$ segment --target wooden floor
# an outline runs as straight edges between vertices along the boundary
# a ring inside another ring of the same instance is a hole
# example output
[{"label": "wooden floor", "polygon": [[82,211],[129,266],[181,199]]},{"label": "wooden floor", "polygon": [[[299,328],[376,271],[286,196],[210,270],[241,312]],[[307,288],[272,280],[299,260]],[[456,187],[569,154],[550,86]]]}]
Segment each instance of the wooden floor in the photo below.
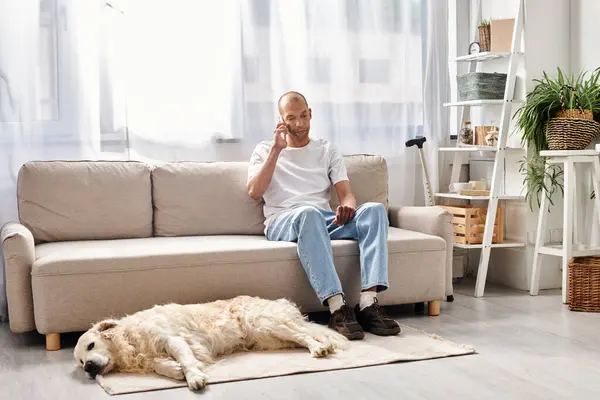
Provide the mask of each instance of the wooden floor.
[{"label": "wooden floor", "polygon": [[[412,309],[391,310],[399,321],[455,341],[475,346],[479,354],[454,358],[285,377],[208,386],[202,399],[372,399],[529,399],[600,399],[600,314],[573,313],[561,304],[559,291],[543,292],[537,297],[500,287],[489,287],[483,299],[473,299],[470,284],[458,286],[455,303],[442,303],[442,314],[438,317],[415,315]],[[78,335],[68,335],[63,342],[63,349],[57,352],[45,352],[43,338],[37,334],[17,335],[10,333],[6,324],[0,324],[0,399],[109,399],[96,382],[86,379],[72,358],[72,349]],[[119,399],[199,399],[186,388],[172,390],[119,396]]]}]

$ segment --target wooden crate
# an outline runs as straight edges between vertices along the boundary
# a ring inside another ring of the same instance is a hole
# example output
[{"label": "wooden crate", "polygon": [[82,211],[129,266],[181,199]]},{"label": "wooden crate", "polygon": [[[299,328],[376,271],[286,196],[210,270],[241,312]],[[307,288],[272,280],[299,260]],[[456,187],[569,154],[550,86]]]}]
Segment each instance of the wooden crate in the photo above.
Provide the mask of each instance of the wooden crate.
[{"label": "wooden crate", "polygon": [[[476,208],[469,205],[460,206],[457,205],[453,206],[440,206],[453,214],[454,242],[458,244],[482,244],[483,238],[487,213],[488,208]],[[494,232],[492,242],[496,244],[503,243],[504,233],[504,213],[503,208],[498,207],[494,227]]]}]

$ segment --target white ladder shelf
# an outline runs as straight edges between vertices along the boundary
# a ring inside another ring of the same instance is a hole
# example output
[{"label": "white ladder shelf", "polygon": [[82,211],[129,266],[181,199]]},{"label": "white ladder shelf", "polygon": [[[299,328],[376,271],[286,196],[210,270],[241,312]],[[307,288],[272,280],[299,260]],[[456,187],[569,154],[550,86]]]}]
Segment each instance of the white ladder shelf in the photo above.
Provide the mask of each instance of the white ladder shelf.
[{"label": "white ladder shelf", "polygon": [[[470,107],[480,107],[491,106],[502,107],[497,147],[460,147],[462,146],[439,148],[440,152],[453,152],[454,156],[450,183],[459,182],[461,165],[467,162],[471,153],[482,151],[495,152],[494,163],[489,196],[462,196],[457,194],[443,193],[435,194],[439,198],[450,198],[462,200],[488,200],[488,208],[482,244],[476,245],[468,245],[454,244],[455,248],[472,249],[481,249],[474,295],[476,297],[483,297],[488,270],[491,248],[525,247],[525,243],[505,241],[503,244],[492,244],[495,217],[500,200],[524,200],[523,196],[505,195],[502,186],[507,150],[511,150],[506,147],[512,105],[519,101],[513,99],[519,58],[523,55],[521,50],[524,27],[524,0],[520,0],[514,26],[511,50],[510,52],[497,53],[488,52],[459,57],[450,62],[469,62],[469,72],[475,72],[478,63],[501,58],[508,58],[508,67],[507,78],[504,96],[503,100],[488,100],[460,101],[445,103],[445,107],[460,107],[459,114],[461,123],[468,118]],[[481,20],[481,2],[479,2],[477,21]],[[472,35],[474,41],[476,37],[475,30]]]}]

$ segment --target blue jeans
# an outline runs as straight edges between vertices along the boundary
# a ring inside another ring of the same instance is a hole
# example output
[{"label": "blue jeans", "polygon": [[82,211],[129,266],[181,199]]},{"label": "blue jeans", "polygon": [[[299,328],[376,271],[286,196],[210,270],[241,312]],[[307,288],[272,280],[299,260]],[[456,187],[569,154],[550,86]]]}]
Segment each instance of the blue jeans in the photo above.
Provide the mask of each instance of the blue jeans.
[{"label": "blue jeans", "polygon": [[379,203],[365,203],[357,209],[352,220],[341,226],[333,224],[335,217],[335,212],[318,209],[312,206],[304,206],[296,208],[280,216],[270,223],[267,233],[267,239],[273,241],[297,242],[297,249],[299,257],[312,287],[323,304],[332,296],[343,293],[340,281],[335,268],[331,245],[331,240],[349,239],[358,241],[360,256],[361,282],[363,291],[375,287],[379,292],[388,288],[388,251],[387,247],[388,225],[388,219],[383,205]]}]

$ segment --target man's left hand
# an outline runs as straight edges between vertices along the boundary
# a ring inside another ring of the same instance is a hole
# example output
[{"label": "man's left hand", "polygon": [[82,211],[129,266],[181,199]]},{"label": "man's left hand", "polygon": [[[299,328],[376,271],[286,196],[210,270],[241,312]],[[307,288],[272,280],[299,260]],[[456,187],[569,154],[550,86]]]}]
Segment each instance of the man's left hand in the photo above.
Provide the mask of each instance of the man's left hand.
[{"label": "man's left hand", "polygon": [[341,205],[337,207],[336,216],[335,221],[334,219],[333,223],[339,226],[345,225],[345,224],[353,218],[355,213],[355,209],[353,207],[345,205]]}]

